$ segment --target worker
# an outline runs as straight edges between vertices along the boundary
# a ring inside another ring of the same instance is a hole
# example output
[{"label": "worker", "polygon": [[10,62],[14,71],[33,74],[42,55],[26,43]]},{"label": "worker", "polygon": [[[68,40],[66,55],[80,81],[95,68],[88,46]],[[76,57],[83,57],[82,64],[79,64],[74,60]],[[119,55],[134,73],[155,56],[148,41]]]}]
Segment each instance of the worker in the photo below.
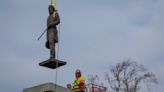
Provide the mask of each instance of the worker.
[{"label": "worker", "polygon": [[48,7],[49,11],[49,15],[47,21],[47,35],[46,48],[50,49],[50,59],[54,61],[55,59],[55,43],[59,42],[58,41],[58,37],[57,28],[56,26],[60,23],[60,19],[56,9],[55,9],[53,5],[49,5],[49,9]]},{"label": "worker", "polygon": [[71,84],[67,84],[67,88],[71,90],[72,90],[72,85]]},{"label": "worker", "polygon": [[73,84],[73,91],[76,92],[85,92],[85,79],[82,75],[80,70],[78,68],[75,73],[76,78]]}]

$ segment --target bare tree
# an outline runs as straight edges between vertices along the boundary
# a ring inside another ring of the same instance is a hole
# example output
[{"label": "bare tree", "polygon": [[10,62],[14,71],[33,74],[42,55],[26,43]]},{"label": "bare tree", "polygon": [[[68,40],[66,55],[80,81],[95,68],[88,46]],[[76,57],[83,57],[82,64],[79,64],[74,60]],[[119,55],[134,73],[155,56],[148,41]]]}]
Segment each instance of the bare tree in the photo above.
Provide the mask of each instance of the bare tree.
[{"label": "bare tree", "polygon": [[152,83],[156,84],[158,83],[156,78],[155,75],[147,71],[147,69],[142,65],[137,65],[137,63],[135,62],[129,61],[131,60],[127,60],[125,61],[124,61],[120,63],[118,63],[110,69],[111,74],[110,72],[109,74],[109,72],[105,73],[105,77],[109,84],[110,84],[110,88],[114,91],[112,92],[138,92],[138,91],[141,87],[142,82],[143,83],[148,84]]},{"label": "bare tree", "polygon": [[106,92],[107,90],[107,89],[103,84],[103,82],[100,82],[100,77],[97,75],[91,75],[91,73],[88,77],[88,82],[90,83],[86,86],[88,86],[89,92]]},{"label": "bare tree", "polygon": [[88,80],[90,83],[94,83],[99,82],[99,76],[97,75],[91,75],[91,73],[88,77]]}]

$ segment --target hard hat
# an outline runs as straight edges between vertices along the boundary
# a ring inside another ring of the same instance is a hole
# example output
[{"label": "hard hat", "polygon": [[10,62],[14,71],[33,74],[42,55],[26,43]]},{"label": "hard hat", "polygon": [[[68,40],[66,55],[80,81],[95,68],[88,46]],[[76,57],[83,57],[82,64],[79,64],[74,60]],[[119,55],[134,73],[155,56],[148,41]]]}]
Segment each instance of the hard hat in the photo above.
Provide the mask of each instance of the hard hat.
[{"label": "hard hat", "polygon": [[80,69],[78,69],[77,68],[76,73],[81,73]]}]

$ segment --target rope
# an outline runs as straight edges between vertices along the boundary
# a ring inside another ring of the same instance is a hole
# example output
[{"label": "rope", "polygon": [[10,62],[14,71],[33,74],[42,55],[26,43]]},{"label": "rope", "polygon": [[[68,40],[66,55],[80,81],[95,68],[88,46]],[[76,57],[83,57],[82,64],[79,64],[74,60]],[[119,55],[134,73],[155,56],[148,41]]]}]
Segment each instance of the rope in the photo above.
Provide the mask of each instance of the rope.
[{"label": "rope", "polygon": [[[60,43],[60,27],[61,23],[60,22],[58,29],[59,29],[58,32],[58,38],[57,51],[56,57],[57,59],[58,60],[59,57],[59,53]],[[57,86],[56,88],[58,80],[58,61],[57,62],[56,60],[56,72],[55,76],[56,74],[55,79],[55,92],[56,92],[57,88],[56,90]],[[56,0],[54,0],[54,6],[56,10]]]},{"label": "rope", "polygon": [[[58,39],[57,49],[58,47],[57,52],[56,58],[58,59],[59,55],[59,51],[60,43],[60,25],[62,24],[59,24]],[[57,84],[58,80],[57,82],[58,78],[58,61],[55,62],[57,62],[56,65],[56,72],[55,83],[56,85]],[[55,92],[56,90],[56,86],[55,84]]]},{"label": "rope", "polygon": [[[56,59],[58,60],[59,53],[60,41],[60,26],[61,22],[59,25],[58,38],[57,50]],[[56,61],[56,70],[55,83],[55,92],[56,92],[57,85],[58,75],[58,61]],[[56,0],[54,0],[54,6],[55,10],[57,8],[56,5]],[[51,0],[50,1],[50,5],[52,5],[53,3],[53,1]],[[54,14],[55,16],[55,13]]]}]

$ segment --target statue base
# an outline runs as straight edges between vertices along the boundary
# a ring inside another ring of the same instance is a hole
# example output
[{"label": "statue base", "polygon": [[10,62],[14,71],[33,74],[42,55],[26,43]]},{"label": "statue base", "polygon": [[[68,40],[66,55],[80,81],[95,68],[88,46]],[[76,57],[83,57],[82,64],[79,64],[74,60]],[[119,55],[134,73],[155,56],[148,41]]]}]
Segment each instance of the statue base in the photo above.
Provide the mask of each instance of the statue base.
[{"label": "statue base", "polygon": [[[38,64],[41,66],[47,67],[48,68],[55,69],[61,66],[63,66],[67,64],[66,62],[55,59],[49,59],[45,61],[44,61]],[[58,64],[58,65],[57,66],[57,64]]]}]

